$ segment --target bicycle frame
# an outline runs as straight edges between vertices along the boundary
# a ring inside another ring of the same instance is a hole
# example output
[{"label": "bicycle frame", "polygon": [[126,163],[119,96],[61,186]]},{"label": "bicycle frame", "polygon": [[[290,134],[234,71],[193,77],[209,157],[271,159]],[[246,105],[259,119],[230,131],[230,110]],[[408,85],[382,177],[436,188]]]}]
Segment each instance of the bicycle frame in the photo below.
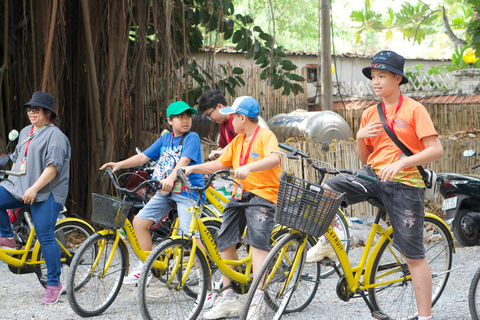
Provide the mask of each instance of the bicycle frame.
[{"label": "bicycle frame", "polygon": [[[371,284],[370,274],[373,267],[374,259],[373,259],[378,253],[381,247],[386,240],[392,240],[391,237],[393,230],[391,226],[385,230],[378,223],[372,223],[372,227],[365,245],[359,264],[353,267],[351,266],[350,261],[340,240],[334,230],[330,227],[325,235],[332,246],[339,260],[341,265],[350,290],[355,293],[357,289],[366,290],[383,285],[411,279],[411,275],[401,278],[388,281]],[[444,221],[435,215],[429,213],[425,213],[425,217],[429,217],[439,221],[448,228]],[[381,235],[371,251],[376,234]],[[362,275],[364,275],[364,284],[359,283]]]},{"label": "bicycle frame", "polygon": [[[182,280],[179,286],[183,286],[185,284],[186,278],[193,265],[194,252],[198,249],[197,239],[194,235],[196,229],[199,233],[200,237],[203,241],[207,253],[222,273],[230,279],[241,284],[246,285],[251,281],[252,265],[252,254],[249,250],[248,256],[238,260],[223,260],[217,247],[210,233],[203,223],[202,221],[209,220],[217,220],[214,218],[199,218],[200,208],[199,206],[189,207],[189,212],[191,212],[193,216],[190,226],[188,236],[171,235],[171,239],[192,238],[192,252],[187,263],[187,272],[182,278]],[[246,264],[245,273],[237,271],[229,267],[229,265],[239,266],[245,264]],[[156,268],[165,269],[165,267],[160,261],[156,261],[153,266]],[[170,275],[172,280],[176,275],[177,266]],[[206,253],[200,249],[200,250],[206,259]],[[211,282],[208,286],[211,287]],[[209,263],[207,258],[206,261]],[[211,269],[209,265],[209,270]],[[211,274],[209,278],[211,279]]]},{"label": "bicycle frame", "polygon": [[[211,187],[208,187],[206,191],[205,190],[206,199],[218,210],[223,213],[225,206],[221,203],[228,203],[229,199],[219,192]],[[214,213],[216,215],[217,215],[215,211]]]},{"label": "bicycle frame", "polygon": [[[16,250],[18,249],[0,249],[0,260],[4,261],[6,264],[18,267],[23,267],[27,265],[33,266],[38,265],[44,264],[45,262],[43,259],[38,261],[38,257],[40,249],[40,243],[37,241],[34,245],[31,255],[30,259],[31,260],[27,261],[33,242],[35,234],[35,229],[32,224],[29,236],[26,244],[24,249]],[[88,224],[84,221],[76,218],[64,218],[56,222],[56,225],[63,222],[68,221],[76,221],[81,223],[89,227],[92,232],[95,230]],[[63,246],[61,242],[57,239],[59,245],[62,252],[66,253],[70,257],[72,256],[67,249]],[[21,255],[20,259],[10,255]],[[65,262],[67,258],[62,258],[61,261]]]}]

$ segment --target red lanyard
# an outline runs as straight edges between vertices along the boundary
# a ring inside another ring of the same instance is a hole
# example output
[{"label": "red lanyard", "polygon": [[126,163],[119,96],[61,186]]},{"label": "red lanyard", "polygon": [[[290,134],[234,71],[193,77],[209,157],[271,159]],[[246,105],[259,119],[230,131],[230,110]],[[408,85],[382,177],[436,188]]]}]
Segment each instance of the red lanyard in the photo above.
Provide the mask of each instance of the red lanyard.
[{"label": "red lanyard", "polygon": [[392,121],[388,121],[387,116],[386,118],[385,105],[383,101],[382,102],[382,107],[384,112],[385,118],[385,120],[390,129],[395,133],[394,127],[393,125],[393,121],[397,114],[400,107],[401,107],[403,100],[403,96],[404,95],[400,94],[399,102],[397,106],[394,114],[391,120]]},{"label": "red lanyard", "polygon": [[226,135],[227,137],[227,144],[229,143],[233,140],[232,135],[232,115],[230,114],[229,116],[228,131]]},{"label": "red lanyard", "polygon": [[[25,153],[24,157],[26,157],[28,151],[28,147],[31,140],[30,138],[25,144]],[[29,134],[29,136],[33,133],[34,127],[33,125]]]},{"label": "red lanyard", "polygon": [[243,146],[245,139],[245,135],[243,139],[242,145],[239,162],[239,166],[242,166],[248,162],[249,154],[255,138],[258,132],[259,132],[260,126],[257,125],[257,127],[250,141],[245,157],[243,159]]}]

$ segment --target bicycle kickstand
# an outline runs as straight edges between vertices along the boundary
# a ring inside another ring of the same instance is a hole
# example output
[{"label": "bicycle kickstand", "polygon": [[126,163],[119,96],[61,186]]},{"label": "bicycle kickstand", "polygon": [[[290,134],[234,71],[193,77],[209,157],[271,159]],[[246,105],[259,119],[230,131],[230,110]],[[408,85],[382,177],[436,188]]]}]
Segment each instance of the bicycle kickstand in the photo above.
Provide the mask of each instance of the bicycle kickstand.
[{"label": "bicycle kickstand", "polygon": [[377,310],[373,310],[373,308],[366,296],[363,290],[358,289],[357,292],[358,293],[359,293],[367,305],[370,310],[372,317],[379,320],[389,320],[390,318],[389,316],[381,311]]}]

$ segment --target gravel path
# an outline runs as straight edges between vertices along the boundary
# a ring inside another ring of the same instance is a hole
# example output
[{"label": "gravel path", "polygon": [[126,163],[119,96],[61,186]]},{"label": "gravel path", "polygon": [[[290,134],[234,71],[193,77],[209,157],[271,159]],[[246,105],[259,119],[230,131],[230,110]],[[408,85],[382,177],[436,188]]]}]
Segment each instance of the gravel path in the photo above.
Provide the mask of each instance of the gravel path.
[{"label": "gravel path", "polygon": [[[43,307],[40,303],[44,292],[35,275],[31,274],[23,275],[15,275],[10,272],[6,264],[0,260],[0,319],[82,319],[71,310],[66,296],[62,296],[57,304]],[[480,259],[480,246],[475,247],[463,247],[457,248],[457,252],[454,256],[453,267],[461,267],[452,273],[443,294],[434,308],[432,314],[434,320],[470,319],[468,304],[468,291],[471,279],[477,267]],[[348,302],[341,301],[336,295],[335,288],[338,278],[335,274],[323,281],[312,304],[304,312],[283,317],[283,319],[297,319],[301,320],[314,319],[373,319],[370,315],[368,309],[363,300],[353,299]],[[102,315],[91,319],[125,320],[141,318],[137,305],[136,288],[124,285],[112,306]],[[360,253],[360,249],[354,249],[353,254]]]}]

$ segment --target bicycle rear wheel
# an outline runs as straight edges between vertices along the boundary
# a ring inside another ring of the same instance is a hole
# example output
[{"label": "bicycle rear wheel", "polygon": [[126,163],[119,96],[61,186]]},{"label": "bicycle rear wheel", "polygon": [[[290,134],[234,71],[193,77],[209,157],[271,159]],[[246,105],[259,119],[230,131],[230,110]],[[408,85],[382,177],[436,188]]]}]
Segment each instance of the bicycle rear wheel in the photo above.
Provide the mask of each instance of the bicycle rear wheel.
[{"label": "bicycle rear wheel", "polygon": [[469,290],[468,300],[469,304],[470,314],[473,320],[479,320],[480,316],[480,268],[478,268],[475,273],[472,279]]},{"label": "bicycle rear wheel", "polygon": [[[187,262],[191,254],[191,241],[183,239],[178,239],[172,240],[168,239],[155,248],[150,254],[145,262],[141,274],[141,278],[138,287],[138,300],[143,319],[160,319],[164,320],[177,319],[196,319],[201,312],[206,296],[209,273],[207,262],[201,250],[197,248],[193,257],[193,264],[184,283],[181,281],[187,271]],[[150,274],[154,274],[150,281],[147,280]]]},{"label": "bicycle rear wheel", "polygon": [[[287,307],[284,311],[285,314],[302,311],[311,303],[317,291],[321,277],[321,265],[319,261],[314,263],[304,263],[303,270],[299,282],[289,302]],[[290,235],[290,231],[288,229],[284,229],[272,235],[273,242],[272,243],[272,247],[280,241],[286,236]],[[316,237],[308,236],[306,245],[305,246],[305,253],[316,244]]]},{"label": "bicycle rear wheel", "polygon": [[[116,237],[115,235],[102,235],[97,233],[90,237],[80,248],[72,262],[68,275],[68,288],[76,288],[67,292],[69,302],[73,310],[79,315],[85,317],[98,316],[103,312],[112,304],[121,288],[126,271],[128,251],[124,243],[120,240],[115,248],[112,246]],[[108,261],[111,256],[111,262]]]},{"label": "bicycle rear wheel", "polygon": [[[303,235],[299,233],[289,234],[285,236],[273,247],[263,263],[259,271],[255,276],[245,302],[245,306],[239,319],[245,320],[248,316],[257,319],[280,319],[286,308],[300,280],[306,257],[306,252],[302,246],[304,239]],[[263,301],[254,301],[256,288],[261,288],[264,292],[263,297]],[[301,255],[299,263],[296,269],[292,271],[292,263],[297,255]]]},{"label": "bicycle rear wheel", "polygon": [[[94,233],[87,223],[76,221],[62,221],[55,226],[55,236],[60,245],[60,250],[62,262],[61,263],[61,272],[60,281],[66,287],[68,271],[74,257],[82,244]],[[46,287],[47,283],[47,265],[44,263],[39,266],[39,273],[36,274],[43,287]],[[40,246],[38,260],[45,260]]]},{"label": "bicycle rear wheel", "polygon": [[[403,279],[411,274],[404,258],[392,245],[388,238],[383,244],[375,259],[370,277],[370,282],[374,283],[397,279],[402,280],[397,282],[374,288],[369,290],[369,299],[375,310],[379,310],[386,314],[392,319],[416,319],[417,315],[417,308],[413,286],[410,280]],[[449,270],[451,270],[453,250],[453,239],[449,230],[439,221],[430,217],[425,217],[424,224],[424,240],[425,252],[432,274],[432,306],[437,302],[445,287],[449,277]]]}]

